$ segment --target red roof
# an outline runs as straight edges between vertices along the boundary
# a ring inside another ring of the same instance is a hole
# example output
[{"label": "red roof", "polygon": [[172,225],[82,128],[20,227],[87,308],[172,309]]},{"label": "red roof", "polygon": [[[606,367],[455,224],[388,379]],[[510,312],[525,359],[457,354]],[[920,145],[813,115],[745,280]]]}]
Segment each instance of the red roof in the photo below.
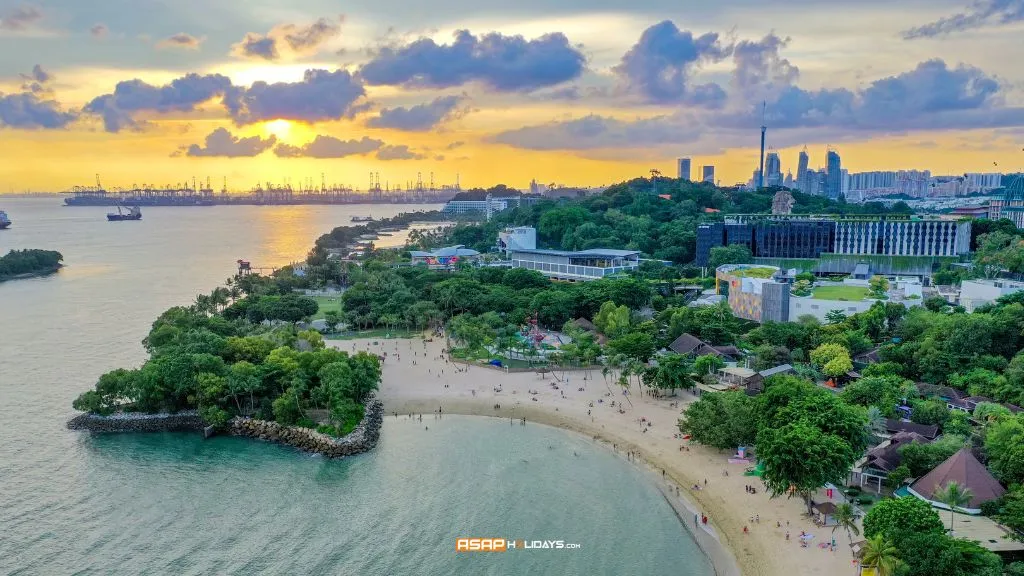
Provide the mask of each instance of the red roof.
[{"label": "red roof", "polygon": [[716,209],[708,207],[709,208],[705,208],[704,211],[706,213],[718,213],[721,211],[718,209]]}]

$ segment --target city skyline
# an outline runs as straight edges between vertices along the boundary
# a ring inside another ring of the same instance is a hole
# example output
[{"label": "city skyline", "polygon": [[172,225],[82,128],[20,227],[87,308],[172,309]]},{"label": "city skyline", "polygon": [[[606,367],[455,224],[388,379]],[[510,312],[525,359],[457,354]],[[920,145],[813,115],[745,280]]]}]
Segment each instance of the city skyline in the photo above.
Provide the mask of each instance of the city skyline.
[{"label": "city skyline", "polygon": [[976,9],[954,1],[844,4],[841,22],[834,18],[835,5],[765,2],[728,8],[644,0],[627,10],[598,10],[574,0],[552,9],[531,1],[512,7],[476,7],[471,18],[458,0],[411,8],[388,0],[350,7],[343,17],[330,2],[261,0],[247,7],[215,6],[194,0],[169,5],[145,0],[127,9],[102,2],[0,0],[0,153],[8,160],[0,170],[1,191],[58,190],[92,183],[97,172],[108,182],[169,184],[207,177],[240,190],[260,182],[320,180],[364,188],[372,171],[398,186],[432,171],[440,184],[460,179],[464,188],[503,182],[522,189],[532,179],[583,186],[609,184],[657,170],[676,174],[678,157],[690,158],[694,168],[711,165],[723,186],[746,181],[758,165],[762,102],[766,102],[767,145],[781,158],[782,174],[793,171],[801,148],[811,149],[809,168],[826,167],[825,146],[838,148],[846,171],[926,169],[937,175],[1024,169],[1024,73],[1016,66],[1022,18],[975,18],[958,27],[949,19]]}]

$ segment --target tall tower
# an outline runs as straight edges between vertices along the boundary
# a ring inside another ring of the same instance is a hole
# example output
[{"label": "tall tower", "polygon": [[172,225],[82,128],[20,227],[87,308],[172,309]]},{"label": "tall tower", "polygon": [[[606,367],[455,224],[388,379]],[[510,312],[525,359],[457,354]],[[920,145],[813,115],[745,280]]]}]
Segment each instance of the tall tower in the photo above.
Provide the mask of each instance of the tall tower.
[{"label": "tall tower", "polygon": [[781,186],[782,182],[781,163],[780,158],[777,152],[772,151],[767,154],[765,161],[765,169],[767,173],[766,177],[768,186]]},{"label": "tall tower", "polygon": [[809,156],[805,146],[799,155],[798,168],[796,182],[796,188],[804,193],[808,193],[807,189]]},{"label": "tall tower", "polygon": [[760,147],[760,162],[758,184],[758,190],[762,189],[764,186],[765,152],[766,126],[765,118],[766,106],[766,102],[763,102]]},{"label": "tall tower", "polygon": [[842,193],[842,175],[841,160],[839,155],[834,149],[828,149],[826,156],[826,162],[825,193],[831,199],[836,199],[840,197]]},{"label": "tall tower", "polygon": [[689,181],[691,180],[691,162],[690,158],[680,158],[677,160],[678,174],[678,178],[682,180]]}]

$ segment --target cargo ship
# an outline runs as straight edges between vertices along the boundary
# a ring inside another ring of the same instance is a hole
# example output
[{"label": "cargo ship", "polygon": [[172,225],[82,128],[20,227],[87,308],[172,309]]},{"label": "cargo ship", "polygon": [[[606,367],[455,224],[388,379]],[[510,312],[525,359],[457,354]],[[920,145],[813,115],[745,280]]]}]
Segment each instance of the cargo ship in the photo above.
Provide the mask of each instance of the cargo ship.
[{"label": "cargo ship", "polygon": [[5,229],[11,226],[12,222],[5,211],[0,211],[0,230]]},{"label": "cargo ship", "polygon": [[351,223],[362,223],[373,222],[374,220],[372,216],[351,216]]},{"label": "cargo ship", "polygon": [[118,212],[116,213],[107,213],[107,221],[130,221],[141,220],[142,216],[140,207],[136,206],[131,207],[127,212],[123,211],[121,206],[117,206]]}]

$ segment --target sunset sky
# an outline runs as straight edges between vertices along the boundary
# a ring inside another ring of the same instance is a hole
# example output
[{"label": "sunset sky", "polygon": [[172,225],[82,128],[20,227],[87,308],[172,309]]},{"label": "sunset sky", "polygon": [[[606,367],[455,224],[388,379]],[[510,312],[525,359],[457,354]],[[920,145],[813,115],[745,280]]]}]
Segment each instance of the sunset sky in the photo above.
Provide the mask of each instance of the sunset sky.
[{"label": "sunset sky", "polygon": [[438,185],[460,179],[464,188],[502,183],[524,188],[530,180],[583,185],[609,184],[657,169],[674,177],[676,156],[690,156],[695,170],[713,163],[723,185],[747,180],[756,166],[762,100],[767,102],[768,144],[782,154],[783,171],[796,170],[796,154],[806,145],[813,167],[823,165],[827,144],[838,148],[849,171],[915,168],[946,175],[974,171],[1016,171],[1024,167],[1024,0],[728,0],[720,3],[685,0],[522,0],[490,4],[467,0],[352,0],[346,3],[324,0],[49,0],[30,3],[0,0],[0,192],[58,190],[93,183],[98,172],[106,187],[174,184],[198,177],[239,191],[265,181],[298,183],[309,178],[365,188],[372,170],[394,186],[433,173]]}]

